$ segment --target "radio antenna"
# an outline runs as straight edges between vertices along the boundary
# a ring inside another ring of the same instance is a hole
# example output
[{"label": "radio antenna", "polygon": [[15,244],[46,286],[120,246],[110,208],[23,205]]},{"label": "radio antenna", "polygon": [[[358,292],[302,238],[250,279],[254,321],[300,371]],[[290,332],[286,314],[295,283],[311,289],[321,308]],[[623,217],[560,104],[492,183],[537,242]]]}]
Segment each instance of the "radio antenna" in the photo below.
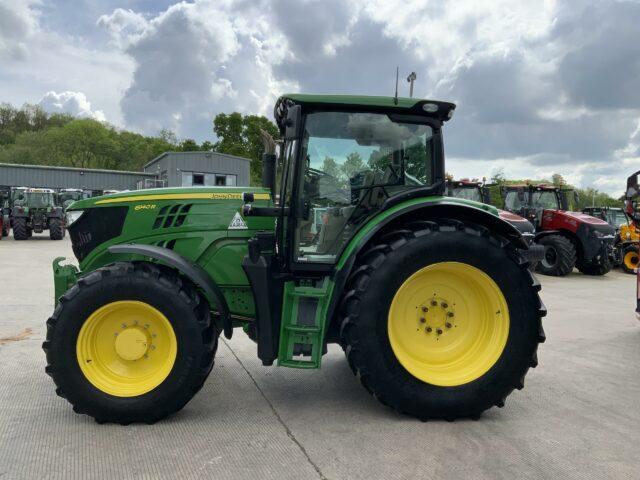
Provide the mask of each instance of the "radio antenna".
[{"label": "radio antenna", "polygon": [[398,105],[398,85],[399,71],[399,67],[397,67],[396,72],[395,92],[394,100],[394,104],[397,105]]}]

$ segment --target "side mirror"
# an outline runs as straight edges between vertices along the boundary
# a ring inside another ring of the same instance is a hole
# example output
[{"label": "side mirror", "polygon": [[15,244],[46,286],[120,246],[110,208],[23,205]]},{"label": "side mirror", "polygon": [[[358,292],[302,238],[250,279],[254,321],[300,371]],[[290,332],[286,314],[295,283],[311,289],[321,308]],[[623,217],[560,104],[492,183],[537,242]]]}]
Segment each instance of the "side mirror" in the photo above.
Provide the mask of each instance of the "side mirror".
[{"label": "side mirror", "polygon": [[299,137],[299,130],[301,126],[301,105],[293,105],[288,108],[287,113],[287,117],[285,121],[285,140],[293,140]]}]

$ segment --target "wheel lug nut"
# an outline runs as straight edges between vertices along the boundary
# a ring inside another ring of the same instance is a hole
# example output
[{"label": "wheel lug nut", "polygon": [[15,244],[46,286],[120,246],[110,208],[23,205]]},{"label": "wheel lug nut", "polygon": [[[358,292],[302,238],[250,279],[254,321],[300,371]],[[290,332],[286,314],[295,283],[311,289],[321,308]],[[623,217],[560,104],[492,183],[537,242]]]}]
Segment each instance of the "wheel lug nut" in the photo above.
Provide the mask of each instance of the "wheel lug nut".
[{"label": "wheel lug nut", "polygon": [[442,329],[437,329],[437,334],[439,335],[443,333]]},{"label": "wheel lug nut", "polygon": [[429,309],[425,306],[423,306],[422,309],[422,311],[426,313],[428,310]]},{"label": "wheel lug nut", "polygon": [[446,328],[451,328],[452,326],[452,324],[448,322],[445,324]]},{"label": "wheel lug nut", "polygon": [[446,302],[442,302],[441,306],[445,309],[448,308],[448,304]]},{"label": "wheel lug nut", "polygon": [[437,302],[436,300],[432,300],[431,303],[432,306],[437,306]]},{"label": "wheel lug nut", "polygon": [[420,318],[420,322],[422,323],[426,323],[426,319],[423,317],[424,318]]},{"label": "wheel lug nut", "polygon": [[430,327],[428,327],[425,329],[427,333],[431,333],[432,332],[432,328]]},{"label": "wheel lug nut", "polygon": [[447,312],[447,316],[450,318],[454,317],[454,313],[452,312]]}]

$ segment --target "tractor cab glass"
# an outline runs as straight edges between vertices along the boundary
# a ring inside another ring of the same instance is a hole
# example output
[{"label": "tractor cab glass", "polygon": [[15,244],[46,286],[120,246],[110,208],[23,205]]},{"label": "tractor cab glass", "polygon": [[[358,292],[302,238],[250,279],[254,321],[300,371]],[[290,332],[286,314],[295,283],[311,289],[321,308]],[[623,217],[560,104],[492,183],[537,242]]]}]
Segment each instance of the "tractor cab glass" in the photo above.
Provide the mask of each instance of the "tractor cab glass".
[{"label": "tractor cab glass", "polygon": [[[356,112],[323,112],[307,114],[298,157],[301,163],[301,181],[297,201],[294,246],[294,261],[332,263],[357,229],[391,197],[403,191],[432,184],[434,177],[434,132],[429,125],[422,123],[411,123],[383,114]],[[286,196],[291,190],[288,184],[285,188],[285,205],[291,200]],[[291,183],[291,172],[286,172],[287,183]],[[294,144],[291,152],[285,151],[285,158],[293,155]]]},{"label": "tractor cab glass", "polygon": [[51,207],[55,206],[55,202],[53,193],[41,192],[25,192],[21,201],[19,196],[16,203],[20,202],[24,205],[28,206],[32,208],[44,208]]},{"label": "tractor cab glass", "polygon": [[618,227],[629,224],[629,219],[623,210],[609,209],[605,211],[605,216],[604,220],[611,225],[617,228]]},{"label": "tractor cab glass", "polygon": [[476,186],[457,186],[455,187],[449,187],[449,195],[453,197],[458,198],[474,201],[482,203],[483,201],[482,195],[480,187]]}]

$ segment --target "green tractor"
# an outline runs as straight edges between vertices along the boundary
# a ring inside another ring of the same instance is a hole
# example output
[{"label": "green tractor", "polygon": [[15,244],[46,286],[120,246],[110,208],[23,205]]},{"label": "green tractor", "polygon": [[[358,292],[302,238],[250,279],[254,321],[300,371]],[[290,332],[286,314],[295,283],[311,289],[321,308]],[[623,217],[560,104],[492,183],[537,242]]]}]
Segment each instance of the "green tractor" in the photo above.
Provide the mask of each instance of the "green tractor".
[{"label": "green tractor", "polygon": [[78,413],[90,415],[100,423],[154,422],[180,410],[201,388],[212,370],[220,333],[230,339],[235,328],[243,328],[255,340],[261,364],[306,369],[318,369],[329,343],[339,343],[356,378],[379,402],[418,419],[478,418],[485,409],[502,405],[513,390],[523,388],[526,372],[537,365],[537,347],[545,338],[540,319],[547,313],[538,295],[541,286],[528,268],[527,244],[517,229],[499,217],[496,208],[468,200],[444,197],[445,173],[442,127],[456,108],[452,103],[406,98],[291,94],[279,98],[274,114],[283,139],[277,156],[276,142],[264,132],[263,188],[215,187],[157,189],[122,193],[77,201],[66,210],[69,232],[80,269],[54,260],[56,308],[47,322],[46,371],[54,380],[58,395],[67,399]]},{"label": "green tractor", "polygon": [[13,191],[10,210],[10,223],[15,240],[26,240],[31,237],[33,232],[38,233],[48,230],[51,240],[62,240],[65,235],[65,223],[63,209],[57,205],[54,191],[50,189],[38,188],[20,188]]}]

